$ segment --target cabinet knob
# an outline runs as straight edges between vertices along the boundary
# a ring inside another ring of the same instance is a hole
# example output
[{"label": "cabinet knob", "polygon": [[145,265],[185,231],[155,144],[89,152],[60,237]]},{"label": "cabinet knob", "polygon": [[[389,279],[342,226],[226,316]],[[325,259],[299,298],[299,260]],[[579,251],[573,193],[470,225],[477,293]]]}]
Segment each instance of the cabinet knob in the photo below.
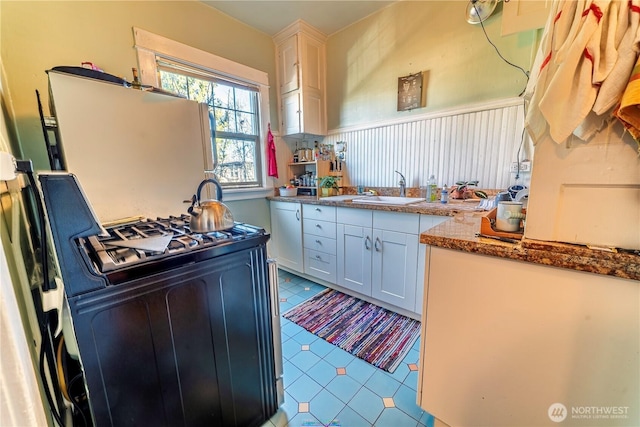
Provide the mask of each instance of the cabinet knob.
[{"label": "cabinet knob", "polygon": [[371,240],[369,236],[366,236],[365,241],[365,248],[366,250],[370,250],[371,248]]},{"label": "cabinet knob", "polygon": [[320,229],[323,227],[321,225],[316,223],[316,225],[315,226]]},{"label": "cabinet knob", "polygon": [[316,207],[315,209],[317,212],[321,212],[321,209]]},{"label": "cabinet knob", "polygon": [[315,241],[318,245],[322,245],[322,242],[318,239],[315,240]]},{"label": "cabinet knob", "polygon": [[316,255],[315,258],[319,260],[323,260],[322,259],[320,255]]}]

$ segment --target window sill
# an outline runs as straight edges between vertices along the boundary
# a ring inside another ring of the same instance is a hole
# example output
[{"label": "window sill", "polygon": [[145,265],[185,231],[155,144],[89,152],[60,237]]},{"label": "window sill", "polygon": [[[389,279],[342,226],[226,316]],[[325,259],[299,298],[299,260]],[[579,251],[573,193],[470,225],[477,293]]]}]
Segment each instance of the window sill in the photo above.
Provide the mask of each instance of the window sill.
[{"label": "window sill", "polygon": [[230,201],[248,200],[252,199],[265,198],[274,195],[274,188],[261,187],[259,188],[237,189],[223,189],[223,202]]}]

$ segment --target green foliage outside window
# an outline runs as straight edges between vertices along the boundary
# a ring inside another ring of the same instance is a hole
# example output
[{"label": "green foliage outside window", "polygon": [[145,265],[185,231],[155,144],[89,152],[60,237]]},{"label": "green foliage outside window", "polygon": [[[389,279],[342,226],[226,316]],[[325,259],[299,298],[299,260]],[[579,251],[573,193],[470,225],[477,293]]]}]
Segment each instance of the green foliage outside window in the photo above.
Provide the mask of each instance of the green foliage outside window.
[{"label": "green foliage outside window", "polygon": [[218,79],[199,78],[189,75],[164,70],[160,70],[161,88],[194,101],[207,104],[213,116],[215,125],[215,140],[212,145],[217,157],[217,166],[214,172],[222,185],[228,187],[254,187],[260,185],[259,162],[259,121],[257,92],[249,88],[244,88],[237,84],[227,83]]}]

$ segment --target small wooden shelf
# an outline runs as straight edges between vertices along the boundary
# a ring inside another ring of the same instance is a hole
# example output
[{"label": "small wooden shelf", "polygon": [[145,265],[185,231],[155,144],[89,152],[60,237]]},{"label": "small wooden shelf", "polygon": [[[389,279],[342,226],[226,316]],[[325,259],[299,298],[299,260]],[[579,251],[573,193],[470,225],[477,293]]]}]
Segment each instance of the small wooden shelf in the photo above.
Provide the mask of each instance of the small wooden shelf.
[{"label": "small wooden shelf", "polygon": [[[317,161],[293,162],[288,163],[289,180],[296,176],[309,172],[313,172],[318,179],[318,183],[323,176],[333,176],[342,182],[344,170],[339,171],[331,170],[331,160],[315,160]],[[320,187],[299,187],[302,188],[316,188],[318,195],[321,192]]]},{"label": "small wooden shelf", "polygon": [[316,165],[317,162],[315,161],[307,161],[305,162],[292,162],[288,163],[288,166],[297,166],[312,165]]}]

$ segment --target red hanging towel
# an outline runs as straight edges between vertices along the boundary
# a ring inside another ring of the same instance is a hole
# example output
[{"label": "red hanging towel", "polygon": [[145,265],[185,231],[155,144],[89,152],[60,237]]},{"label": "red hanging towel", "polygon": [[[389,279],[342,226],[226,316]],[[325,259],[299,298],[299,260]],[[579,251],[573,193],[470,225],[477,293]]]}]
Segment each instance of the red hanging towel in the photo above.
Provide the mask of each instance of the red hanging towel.
[{"label": "red hanging towel", "polygon": [[276,149],[273,135],[270,128],[270,124],[268,125],[267,144],[267,149],[268,171],[268,176],[278,178],[277,164],[276,157]]}]

